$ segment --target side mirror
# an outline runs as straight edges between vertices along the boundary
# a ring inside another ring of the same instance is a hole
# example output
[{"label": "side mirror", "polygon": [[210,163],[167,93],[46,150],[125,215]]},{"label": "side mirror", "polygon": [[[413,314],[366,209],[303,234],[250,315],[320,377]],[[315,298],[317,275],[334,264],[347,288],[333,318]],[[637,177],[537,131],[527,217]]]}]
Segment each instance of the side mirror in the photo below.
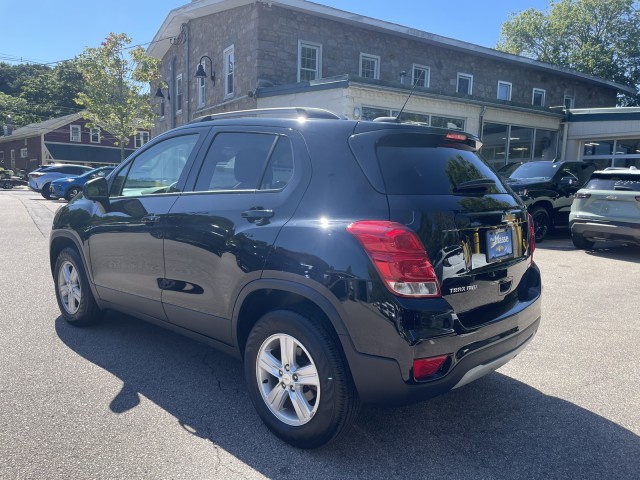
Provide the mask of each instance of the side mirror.
[{"label": "side mirror", "polygon": [[83,193],[84,197],[90,200],[101,202],[106,202],[108,199],[108,184],[107,180],[103,177],[98,177],[88,181],[83,187]]}]

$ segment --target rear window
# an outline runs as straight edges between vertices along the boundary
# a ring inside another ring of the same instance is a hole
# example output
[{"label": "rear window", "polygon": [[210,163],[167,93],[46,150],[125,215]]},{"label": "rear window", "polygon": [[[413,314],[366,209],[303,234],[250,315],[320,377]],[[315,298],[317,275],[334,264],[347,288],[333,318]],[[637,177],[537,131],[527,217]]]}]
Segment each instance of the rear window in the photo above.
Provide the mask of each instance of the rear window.
[{"label": "rear window", "polygon": [[[443,144],[442,135],[407,133],[387,135],[378,139],[375,146],[375,152],[382,175],[386,193],[408,195],[427,195],[505,193],[505,188],[491,168],[474,152]],[[479,184],[481,188],[473,188],[474,182]]]},{"label": "rear window", "polygon": [[626,174],[617,174],[613,175],[609,174],[594,174],[583,188],[591,190],[615,190],[640,192],[640,175]]}]

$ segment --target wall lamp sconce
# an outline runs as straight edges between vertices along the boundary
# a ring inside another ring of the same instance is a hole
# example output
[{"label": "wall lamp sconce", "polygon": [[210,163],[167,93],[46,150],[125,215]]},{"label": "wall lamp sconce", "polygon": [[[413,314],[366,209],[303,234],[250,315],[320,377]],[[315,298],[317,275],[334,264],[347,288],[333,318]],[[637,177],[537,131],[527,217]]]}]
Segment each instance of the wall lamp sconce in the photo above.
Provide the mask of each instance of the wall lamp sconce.
[{"label": "wall lamp sconce", "polygon": [[206,55],[205,55],[200,58],[200,59],[195,76],[197,78],[207,78],[207,74],[206,73],[203,65],[203,61],[205,58],[208,59],[211,65],[211,74],[210,78],[213,83],[214,87],[215,85],[215,73],[213,70],[213,65],[212,61],[210,57]]},{"label": "wall lamp sconce", "polygon": [[156,97],[163,99],[165,98],[162,89],[165,88],[167,89],[167,100],[170,101],[170,91],[169,86],[167,82],[163,80],[160,80],[155,96]]}]

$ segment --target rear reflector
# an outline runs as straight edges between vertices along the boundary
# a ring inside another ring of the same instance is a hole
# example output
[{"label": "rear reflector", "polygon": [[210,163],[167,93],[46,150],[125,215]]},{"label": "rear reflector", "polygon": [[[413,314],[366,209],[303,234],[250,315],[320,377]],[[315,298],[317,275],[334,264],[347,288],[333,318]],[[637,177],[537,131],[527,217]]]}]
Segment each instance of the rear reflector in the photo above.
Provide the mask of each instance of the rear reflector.
[{"label": "rear reflector", "polygon": [[439,297],[441,293],[435,272],[426,252],[420,240],[414,231],[398,223],[386,221],[359,221],[349,225],[347,229],[363,246],[388,288],[396,295],[407,297]]},{"label": "rear reflector", "polygon": [[424,379],[437,373],[449,356],[445,355],[444,356],[430,357],[431,358],[414,359],[413,364],[413,375],[416,380]]}]

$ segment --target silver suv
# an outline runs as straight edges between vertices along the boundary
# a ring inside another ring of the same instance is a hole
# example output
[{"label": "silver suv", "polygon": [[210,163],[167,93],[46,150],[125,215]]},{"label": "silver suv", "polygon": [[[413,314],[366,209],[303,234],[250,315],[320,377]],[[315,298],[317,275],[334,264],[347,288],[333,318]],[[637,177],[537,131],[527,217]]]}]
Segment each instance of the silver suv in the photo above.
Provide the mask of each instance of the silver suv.
[{"label": "silver suv", "polygon": [[628,168],[608,168],[602,171],[594,172],[584,187],[577,192],[571,210],[569,220],[572,238],[575,247],[581,249],[591,249],[597,241],[613,241],[640,245],[640,171],[634,167]]}]

